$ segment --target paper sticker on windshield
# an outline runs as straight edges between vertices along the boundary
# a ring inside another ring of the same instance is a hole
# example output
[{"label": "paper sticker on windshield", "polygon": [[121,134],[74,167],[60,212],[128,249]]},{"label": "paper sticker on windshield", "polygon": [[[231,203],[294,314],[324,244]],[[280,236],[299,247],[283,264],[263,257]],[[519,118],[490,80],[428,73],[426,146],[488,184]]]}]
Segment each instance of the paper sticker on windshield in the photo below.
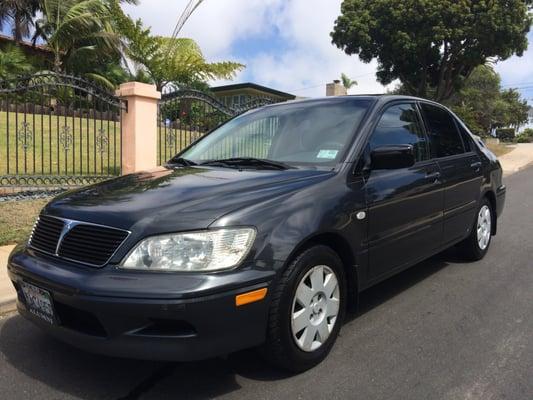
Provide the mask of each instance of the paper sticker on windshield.
[{"label": "paper sticker on windshield", "polygon": [[338,150],[320,150],[317,156],[317,158],[328,159],[335,159],[338,153]]}]

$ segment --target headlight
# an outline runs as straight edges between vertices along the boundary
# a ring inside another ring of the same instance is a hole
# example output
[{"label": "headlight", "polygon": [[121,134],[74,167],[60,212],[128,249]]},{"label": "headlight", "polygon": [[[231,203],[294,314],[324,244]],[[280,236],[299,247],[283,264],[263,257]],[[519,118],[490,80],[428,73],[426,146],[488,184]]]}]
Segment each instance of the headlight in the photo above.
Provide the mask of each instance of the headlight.
[{"label": "headlight", "polygon": [[255,237],[255,228],[236,228],[234,229],[224,229],[210,230],[186,233],[167,234],[147,238],[139,243],[129,254],[121,265],[121,268],[160,271],[213,271],[229,269],[239,264],[247,254],[251,247]]}]

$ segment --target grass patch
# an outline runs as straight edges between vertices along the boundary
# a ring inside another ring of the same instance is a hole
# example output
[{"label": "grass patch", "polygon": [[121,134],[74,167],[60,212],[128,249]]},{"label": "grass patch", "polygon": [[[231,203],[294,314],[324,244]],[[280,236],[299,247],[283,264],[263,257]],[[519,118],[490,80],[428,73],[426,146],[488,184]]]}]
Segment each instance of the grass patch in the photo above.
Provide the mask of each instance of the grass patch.
[{"label": "grass patch", "polygon": [[24,200],[8,201],[0,203],[0,245],[16,244],[27,240],[34,223],[41,210],[50,199],[38,199],[36,200]]},{"label": "grass patch", "polygon": [[500,157],[512,151],[514,148],[513,146],[507,145],[500,143],[501,144],[491,143],[486,143],[486,147],[490,149],[496,156]]}]

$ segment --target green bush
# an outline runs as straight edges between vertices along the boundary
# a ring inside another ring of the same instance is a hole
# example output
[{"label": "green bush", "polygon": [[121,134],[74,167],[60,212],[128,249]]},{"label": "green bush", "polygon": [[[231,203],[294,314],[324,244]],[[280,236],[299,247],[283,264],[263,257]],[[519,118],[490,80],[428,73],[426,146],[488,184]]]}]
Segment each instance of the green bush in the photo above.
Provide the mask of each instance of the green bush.
[{"label": "green bush", "polygon": [[521,132],[520,136],[526,137],[533,138],[533,130],[532,128],[528,128]]},{"label": "green bush", "polygon": [[533,142],[533,136],[526,136],[523,134],[521,134],[517,137],[516,142],[519,143],[529,143]]},{"label": "green bush", "polygon": [[515,138],[515,129],[511,128],[501,128],[496,130],[496,137],[502,141],[505,142],[512,142]]}]

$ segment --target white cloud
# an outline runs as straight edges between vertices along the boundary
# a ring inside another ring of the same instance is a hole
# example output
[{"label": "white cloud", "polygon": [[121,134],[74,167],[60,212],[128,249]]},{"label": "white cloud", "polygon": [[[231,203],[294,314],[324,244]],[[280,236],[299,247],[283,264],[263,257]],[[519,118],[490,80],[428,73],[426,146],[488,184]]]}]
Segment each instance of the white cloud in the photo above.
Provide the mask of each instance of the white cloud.
[{"label": "white cloud", "polygon": [[[355,57],[349,57],[332,45],[329,34],[339,13],[341,0],[205,0],[188,21],[180,35],[193,38],[199,43],[207,58],[212,61],[228,59],[240,61],[247,65],[246,71],[239,74],[235,81],[251,80],[257,83],[270,86],[280,90],[291,91],[300,96],[321,96],[325,94],[325,83],[340,77],[342,71],[359,81],[359,85],[351,89],[352,93],[384,92],[384,88],[374,80],[375,64],[363,64]],[[171,33],[180,14],[189,0],[143,0],[138,7],[125,6],[127,12],[134,17],[141,17],[146,24],[151,26],[154,33],[167,35]],[[284,48],[259,52],[249,59],[240,59],[234,55],[234,43],[243,38],[260,38],[269,35],[273,32],[278,32],[285,41]]]},{"label": "white cloud", "polygon": [[[193,38],[200,44],[206,55],[213,57],[223,56],[231,53],[232,44],[239,38],[245,36],[257,36],[268,32],[272,27],[272,11],[277,9],[282,0],[205,0],[192,15],[182,30],[180,36]],[[142,18],[145,24],[152,27],[153,34],[170,35],[189,0],[142,0],[138,6],[124,6],[125,11],[135,18]]]},{"label": "white cloud", "polygon": [[[270,85],[282,87],[300,96],[320,96],[325,94],[325,84],[340,77],[343,72],[357,80],[359,84],[352,89],[351,93],[380,93],[385,90],[382,85],[376,82],[375,77],[376,63],[364,64],[355,57],[350,57],[331,44],[330,33],[340,10],[341,0],[331,0],[326,3],[322,0],[292,0],[280,8],[278,17],[275,22],[277,28],[288,45],[288,50],[280,53],[267,54],[253,60],[250,66],[256,78]],[[303,90],[296,89],[307,88]]]},{"label": "white cloud", "polygon": [[[251,81],[303,96],[324,96],[326,82],[339,78],[342,71],[360,83],[352,89],[350,93],[382,93],[386,89],[375,80],[376,63],[364,64],[355,56],[348,56],[331,44],[330,33],[340,10],[341,0],[205,0],[186,24],[180,35],[197,40],[209,61],[234,60],[247,64],[247,69],[236,77],[235,82]],[[146,25],[152,26],[153,33],[170,36],[181,13],[185,8],[189,0],[142,0],[139,6],[124,6],[127,12],[135,18],[142,18]],[[533,82],[533,48],[521,58],[513,57],[507,61],[499,63],[496,68],[502,75],[504,84],[519,84],[523,82]],[[239,40],[270,37],[274,32],[285,41],[283,48],[277,49],[257,50],[252,56],[244,58],[237,57],[236,44]]]}]

